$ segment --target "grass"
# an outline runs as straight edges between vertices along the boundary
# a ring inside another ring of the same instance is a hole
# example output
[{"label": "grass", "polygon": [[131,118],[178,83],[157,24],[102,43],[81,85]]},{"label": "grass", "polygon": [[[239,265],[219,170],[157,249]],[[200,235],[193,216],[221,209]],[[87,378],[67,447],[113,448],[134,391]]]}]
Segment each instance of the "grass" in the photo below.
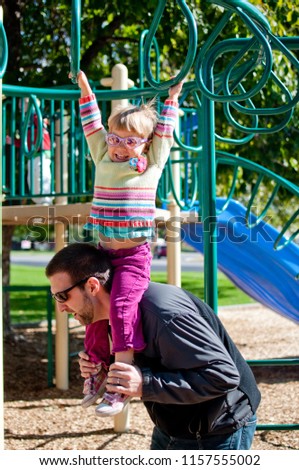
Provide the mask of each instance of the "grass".
[{"label": "grass", "polygon": [[[47,289],[49,286],[48,280],[45,276],[43,267],[32,267],[17,265],[11,265],[11,286],[25,286],[32,290],[12,291],[10,295],[11,319],[13,324],[38,322],[46,319],[47,311]],[[219,293],[218,300],[219,306],[242,304],[253,302],[253,300],[235,286],[220,272],[218,280],[218,289]],[[184,272],[182,275],[182,287],[203,299],[204,295],[204,286],[203,273],[199,272]],[[166,283],[167,281],[167,274],[162,272],[152,272],[152,281]],[[33,288],[45,287],[45,290],[37,290]]]},{"label": "grass", "polygon": [[[38,322],[46,319],[47,313],[47,290],[49,287],[49,283],[44,273],[44,267],[33,267],[18,265],[11,265],[11,280],[10,284],[12,287],[21,286],[25,286],[32,290],[12,291],[10,295],[11,320],[12,324],[21,323],[29,323]],[[39,288],[44,286],[45,290],[35,290]]]},{"label": "grass", "polygon": [[[221,306],[233,305],[251,303],[255,301],[238,288],[223,274],[219,272],[218,277],[218,305]],[[204,299],[204,277],[202,272],[184,272],[182,275],[182,288],[183,288],[191,292],[199,298]],[[159,272],[152,272],[152,281],[166,283],[167,281],[167,274]]]}]

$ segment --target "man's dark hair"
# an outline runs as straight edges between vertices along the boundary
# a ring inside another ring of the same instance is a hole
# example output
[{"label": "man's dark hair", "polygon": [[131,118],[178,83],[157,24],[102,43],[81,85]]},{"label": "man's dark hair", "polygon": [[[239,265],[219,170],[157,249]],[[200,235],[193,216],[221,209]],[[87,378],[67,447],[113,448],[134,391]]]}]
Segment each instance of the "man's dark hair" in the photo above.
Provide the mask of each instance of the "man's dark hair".
[{"label": "man's dark hair", "polygon": [[66,272],[70,277],[73,284],[89,276],[94,276],[98,278],[107,292],[110,292],[112,280],[112,268],[110,260],[107,254],[102,250],[97,249],[94,245],[87,243],[74,243],[65,247],[55,254],[46,267],[45,272],[46,276],[50,277],[60,272]]}]

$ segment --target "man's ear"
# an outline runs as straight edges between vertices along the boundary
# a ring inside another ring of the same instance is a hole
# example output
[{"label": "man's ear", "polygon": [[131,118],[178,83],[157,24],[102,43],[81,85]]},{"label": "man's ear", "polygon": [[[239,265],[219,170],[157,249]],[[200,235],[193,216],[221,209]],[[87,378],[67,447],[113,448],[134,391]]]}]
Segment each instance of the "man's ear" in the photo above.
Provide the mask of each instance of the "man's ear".
[{"label": "man's ear", "polygon": [[96,277],[90,277],[87,282],[86,285],[86,286],[91,294],[91,295],[96,296],[102,287],[99,281]]}]

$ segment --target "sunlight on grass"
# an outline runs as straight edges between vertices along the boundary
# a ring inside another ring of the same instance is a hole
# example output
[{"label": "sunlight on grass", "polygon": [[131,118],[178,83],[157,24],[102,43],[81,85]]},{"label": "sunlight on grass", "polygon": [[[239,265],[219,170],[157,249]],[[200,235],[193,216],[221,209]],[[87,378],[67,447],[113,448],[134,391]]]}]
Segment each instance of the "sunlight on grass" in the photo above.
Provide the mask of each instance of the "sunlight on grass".
[{"label": "sunlight on grass", "polygon": [[[35,287],[44,286],[46,290],[38,291],[31,290],[18,292],[11,292],[11,315],[12,323],[38,322],[46,319],[47,311],[47,290],[49,283],[45,275],[45,269],[42,267],[33,267],[17,265],[11,265],[11,286],[25,286],[30,288]],[[219,306],[233,305],[253,302],[253,300],[240,290],[233,285],[221,272],[218,279],[218,290],[219,294],[218,299]],[[184,272],[182,275],[182,287],[202,299],[204,298],[204,280],[202,272]],[[167,274],[162,272],[156,272],[152,271],[151,280],[156,282],[167,283]]]},{"label": "sunlight on grass", "polygon": [[[218,279],[218,302],[219,306],[242,304],[255,302],[252,299],[239,289],[223,274],[219,272]],[[182,275],[182,280],[181,284],[182,288],[191,292],[199,298],[204,299],[204,277],[202,272],[184,272]],[[152,272],[151,277],[151,281],[166,283],[167,281],[167,273]]]},{"label": "sunlight on grass", "polygon": [[17,285],[36,286],[49,286],[49,282],[45,274],[45,268],[41,267],[36,267],[11,264],[11,285],[13,286]]},{"label": "sunlight on grass", "polygon": [[49,287],[49,282],[45,275],[45,269],[42,267],[34,267],[18,265],[11,265],[11,286],[25,286],[29,288],[45,286],[45,290],[32,290],[15,292],[15,291],[11,292],[10,297],[11,317],[12,323],[24,323],[39,322],[46,319],[47,315],[47,291]]}]

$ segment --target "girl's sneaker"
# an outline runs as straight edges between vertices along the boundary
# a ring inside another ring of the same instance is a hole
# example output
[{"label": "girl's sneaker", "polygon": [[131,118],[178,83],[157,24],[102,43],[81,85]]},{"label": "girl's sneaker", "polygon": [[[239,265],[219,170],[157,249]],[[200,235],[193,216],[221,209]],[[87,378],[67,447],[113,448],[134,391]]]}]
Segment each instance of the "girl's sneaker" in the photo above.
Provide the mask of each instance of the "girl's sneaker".
[{"label": "girl's sneaker", "polygon": [[115,415],[122,412],[127,403],[130,401],[131,397],[124,394],[116,393],[110,393],[106,392],[103,397],[103,399],[100,404],[96,407],[95,411],[97,415],[102,417],[111,416]]},{"label": "girl's sneaker", "polygon": [[96,402],[98,398],[103,396],[105,390],[107,375],[107,371],[103,364],[100,364],[98,372],[87,379],[85,379],[84,383],[83,394],[85,395],[81,403],[82,407],[86,408],[90,406]]}]

